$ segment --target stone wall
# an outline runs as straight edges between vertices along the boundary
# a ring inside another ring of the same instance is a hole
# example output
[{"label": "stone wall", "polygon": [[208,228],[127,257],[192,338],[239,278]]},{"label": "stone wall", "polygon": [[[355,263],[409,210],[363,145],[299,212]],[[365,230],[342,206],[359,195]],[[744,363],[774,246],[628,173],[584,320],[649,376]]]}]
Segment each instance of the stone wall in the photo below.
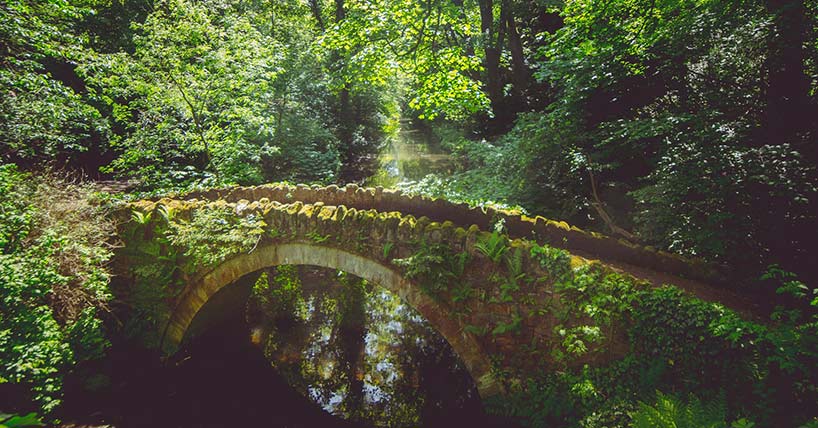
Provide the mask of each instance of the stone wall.
[{"label": "stone wall", "polygon": [[[132,278],[152,259],[130,257],[137,242],[153,242],[173,228],[170,223],[187,224],[198,215],[208,210],[227,212],[237,217],[263,219],[264,231],[252,247],[244,248],[212,266],[203,266],[189,257],[177,257],[181,288],[164,291],[165,300],[156,304],[165,308],[157,318],[163,346],[171,350],[184,340],[187,330],[197,313],[216,292],[247,274],[279,264],[314,265],[342,270],[380,285],[397,294],[422,315],[446,338],[466,365],[484,397],[503,390],[493,374],[497,370],[519,373],[605,361],[622,355],[626,349],[624,335],[612,326],[607,343],[596,346],[584,356],[565,361],[556,361],[551,352],[564,339],[555,336],[558,324],[569,326],[585,321],[581,314],[557,319],[562,303],[554,287],[554,277],[532,256],[531,249],[539,246],[532,241],[497,236],[509,257],[516,255],[519,259],[519,288],[503,290],[502,284],[510,275],[506,259],[491,260],[475,246],[493,236],[473,225],[466,229],[448,221],[438,223],[425,216],[418,218],[395,211],[384,212],[297,201],[286,205],[262,196],[258,200],[218,201],[165,199],[128,204],[119,211],[121,236],[128,237],[116,260],[121,278]],[[451,268],[444,262],[435,268],[443,281],[437,289],[426,284],[431,276],[412,276],[404,261],[433,247],[441,257],[448,260],[464,255],[465,264],[459,269]],[[133,211],[151,218],[146,222],[126,221]],[[576,267],[590,262],[573,256],[568,263]],[[164,253],[185,254],[187,249],[182,247]],[[153,282],[139,285],[143,287],[163,287]],[[458,299],[458,289],[469,291]],[[212,236],[213,242],[218,244],[219,236]],[[172,220],[161,217],[172,213]]]},{"label": "stone wall", "polygon": [[387,190],[380,188],[364,188],[354,185],[321,187],[315,186],[275,184],[250,187],[232,187],[185,194],[176,197],[184,199],[214,200],[221,199],[232,203],[241,200],[259,200],[263,198],[284,203],[299,201],[310,204],[320,202],[329,205],[341,205],[358,209],[374,209],[381,212],[395,211],[440,222],[448,221],[465,228],[475,225],[482,230],[491,230],[497,221],[503,221],[509,235],[514,238],[524,238],[581,253],[586,256],[608,262],[621,262],[663,273],[713,284],[725,284],[727,275],[723,267],[698,259],[686,258],[649,247],[645,247],[594,232],[585,231],[564,222],[550,220],[540,216],[531,217],[512,211],[481,207],[472,207],[463,203],[453,203],[440,199],[433,199],[416,195],[406,196],[399,191]]},{"label": "stone wall", "polygon": [[[722,273],[712,265],[641,247],[539,217],[424,198],[381,189],[270,185],[246,188],[239,187],[192,193],[179,197],[137,201],[122,206],[115,214],[120,222],[120,234],[125,244],[114,259],[124,301],[139,287],[162,289],[148,317],[159,334],[159,345],[172,350],[182,342],[194,317],[216,292],[249,273],[280,264],[313,265],[342,270],[387,288],[412,306],[446,338],[469,369],[484,397],[500,392],[507,383],[539,370],[563,369],[606,362],[627,353],[625,302],[616,300],[649,284],[605,264],[575,254],[622,262],[692,278],[718,281]],[[178,237],[195,225],[197,217],[216,212],[226,216],[218,221],[237,224],[252,218],[251,242],[236,246],[234,241],[245,235],[221,236],[228,228],[188,243]],[[600,322],[587,312],[587,298],[601,295],[616,308]],[[165,275],[161,281],[143,274],[164,263]],[[504,222],[507,235],[489,234],[498,220]],[[201,258],[202,251],[222,254],[215,260]],[[565,350],[582,341],[582,352]],[[592,331],[603,339],[582,336],[582,331]],[[486,247],[491,241],[498,251],[492,256]]]}]

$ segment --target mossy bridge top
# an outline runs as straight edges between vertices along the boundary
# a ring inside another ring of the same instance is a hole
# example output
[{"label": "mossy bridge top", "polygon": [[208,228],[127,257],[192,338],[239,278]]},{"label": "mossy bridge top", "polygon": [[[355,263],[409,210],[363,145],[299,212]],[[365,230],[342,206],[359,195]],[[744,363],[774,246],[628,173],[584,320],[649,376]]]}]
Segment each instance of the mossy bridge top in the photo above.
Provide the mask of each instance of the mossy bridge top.
[{"label": "mossy bridge top", "polygon": [[719,269],[701,260],[691,260],[542,218],[489,208],[479,208],[377,188],[267,185],[227,188],[128,203],[116,211],[122,245],[115,258],[116,290],[132,308],[131,317],[142,323],[149,341],[171,353],[183,342],[196,315],[219,290],[265,268],[278,265],[313,265],[345,271],[391,290],[419,312],[443,335],[466,365],[483,397],[503,392],[506,383],[527,371],[602,362],[622,355],[627,349],[622,308],[632,290],[671,283],[706,300],[715,300],[730,306],[740,302],[733,293],[711,285],[720,281]]}]

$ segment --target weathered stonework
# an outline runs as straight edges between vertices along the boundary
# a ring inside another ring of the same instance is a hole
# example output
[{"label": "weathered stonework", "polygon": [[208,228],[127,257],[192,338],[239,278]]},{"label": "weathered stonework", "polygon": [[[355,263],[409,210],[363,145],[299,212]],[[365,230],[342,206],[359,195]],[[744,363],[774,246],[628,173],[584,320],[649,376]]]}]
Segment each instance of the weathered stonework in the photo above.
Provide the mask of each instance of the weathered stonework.
[{"label": "weathered stonework", "polygon": [[381,286],[400,297],[424,316],[448,342],[464,362],[473,377],[482,396],[494,395],[502,391],[491,373],[489,359],[473,336],[465,332],[451,313],[420,291],[393,269],[380,263],[339,249],[306,243],[271,244],[231,259],[192,283],[186,294],[180,297],[180,302],[170,319],[165,339],[172,345],[180,343],[184,338],[187,330],[196,314],[219,289],[248,274],[270,266],[285,265],[311,265],[341,270]]},{"label": "weathered stonework", "polygon": [[[596,249],[606,256],[624,257],[693,276],[711,276],[714,272],[702,264],[628,245],[597,234],[590,234],[560,223],[488,209],[479,209],[376,189],[362,189],[355,186],[318,188],[280,185],[218,190],[186,195],[187,200],[173,199],[144,200],[124,205],[117,213],[125,246],[114,261],[121,278],[133,278],[142,266],[159,261],[146,257],[132,257],[135,242],[152,242],[172,229],[172,223],[185,224],[207,210],[231,213],[237,218],[263,219],[263,233],[258,234],[254,244],[231,253],[214,265],[204,266],[189,257],[176,257],[177,269],[172,269],[176,285],[151,283],[140,286],[169,288],[155,318],[161,333],[160,345],[171,351],[183,341],[196,314],[216,292],[246,275],[268,267],[287,264],[320,266],[345,271],[388,289],[418,311],[445,337],[467,366],[484,398],[504,391],[496,370],[523,372],[539,369],[572,367],[602,362],[625,354],[628,342],[617,320],[605,327],[606,344],[595,346],[581,357],[560,359],[551,352],[561,346],[565,330],[588,321],[586,314],[572,312],[554,285],[555,277],[531,251],[539,247],[537,241],[596,255]],[[444,283],[426,284],[424,279],[408,273],[407,260],[432,248],[453,259],[462,254],[465,265],[458,268],[442,263]],[[506,255],[492,260],[477,246],[490,238],[493,223],[502,217],[510,233],[501,243]],[[614,272],[610,268],[573,255],[566,269],[576,269],[593,263],[603,272]],[[189,248],[169,248],[165,245],[156,254],[184,254]],[[141,212],[145,221],[131,221],[133,211]],[[517,257],[519,271],[512,275],[512,256]]]},{"label": "weathered stonework", "polygon": [[359,209],[374,209],[380,212],[396,211],[419,218],[424,216],[437,222],[450,221],[465,228],[475,224],[482,230],[492,230],[493,224],[502,220],[510,237],[527,239],[576,252],[607,262],[618,262],[707,283],[723,283],[726,276],[725,268],[699,259],[686,258],[597,233],[584,231],[563,221],[553,221],[540,216],[530,217],[514,211],[501,210],[485,207],[471,207],[462,203],[453,203],[440,199],[433,199],[416,195],[408,197],[398,191],[379,188],[362,188],[355,185],[322,187],[301,185],[272,184],[252,187],[233,187],[197,192],[176,196],[180,199],[221,200],[236,202],[243,199],[252,201],[265,199],[285,203],[298,201],[309,204],[319,202],[329,205],[339,205]]}]

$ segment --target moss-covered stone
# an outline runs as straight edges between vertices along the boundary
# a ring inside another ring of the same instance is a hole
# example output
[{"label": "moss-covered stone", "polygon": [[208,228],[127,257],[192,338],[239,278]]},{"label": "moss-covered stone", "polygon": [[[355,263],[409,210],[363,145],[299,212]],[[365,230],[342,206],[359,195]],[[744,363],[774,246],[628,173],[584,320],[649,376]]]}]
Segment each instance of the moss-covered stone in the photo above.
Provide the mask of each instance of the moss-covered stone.
[{"label": "moss-covered stone", "polygon": [[[182,340],[188,322],[215,291],[250,270],[285,263],[313,262],[382,280],[421,311],[456,346],[484,387],[480,393],[496,392],[497,384],[490,381],[488,355],[496,355],[508,372],[593,363],[599,358],[611,359],[613,354],[591,352],[568,362],[557,360],[553,351],[577,328],[594,321],[579,310],[571,313],[570,282],[595,284],[619,273],[607,265],[542,245],[577,249],[602,260],[614,259],[686,275],[718,275],[718,271],[702,261],[687,259],[595,233],[584,232],[563,222],[482,207],[476,208],[378,188],[293,186],[279,184],[246,188],[221,189],[188,195],[188,200],[166,198],[125,204],[116,216],[122,219],[120,237],[139,240],[150,257],[137,258],[123,249],[119,265],[134,273],[154,263],[172,263],[173,283],[152,283],[156,287],[168,287],[167,300],[158,305],[157,328],[166,329],[171,340]],[[211,235],[212,243],[235,243],[216,266],[197,265],[190,248],[172,247],[183,241],[171,239],[175,229],[162,215],[173,212],[171,222],[188,222],[207,212],[231,213],[236,218],[223,220],[235,226],[217,229],[226,236]],[[382,265],[388,261],[409,259],[430,248],[443,261],[424,275],[438,275],[439,288],[432,293],[412,281],[411,263]],[[475,244],[489,237],[495,220],[503,218],[510,234],[503,244],[509,248],[497,263],[488,263]],[[153,216],[144,225],[129,221],[133,210]],[[537,250],[554,258],[553,272],[535,254]],[[521,349],[528,349],[539,357],[520,356]],[[624,275],[626,283],[641,284],[635,279]],[[611,343],[621,343],[624,337],[611,337]],[[127,251],[134,250],[132,243],[126,242]],[[328,258],[317,261],[318,253]],[[622,347],[612,346],[614,354]],[[558,326],[567,332],[562,337]]]}]

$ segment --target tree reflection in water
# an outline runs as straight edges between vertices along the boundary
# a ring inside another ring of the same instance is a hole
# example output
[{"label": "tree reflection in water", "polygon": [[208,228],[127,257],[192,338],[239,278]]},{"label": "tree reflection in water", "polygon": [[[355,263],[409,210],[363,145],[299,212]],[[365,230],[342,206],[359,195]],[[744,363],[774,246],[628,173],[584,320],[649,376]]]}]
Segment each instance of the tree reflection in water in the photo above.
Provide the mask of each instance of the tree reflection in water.
[{"label": "tree reflection in water", "polygon": [[332,413],[357,423],[381,426],[446,426],[482,415],[480,402],[473,381],[447,342],[418,314],[398,297],[357,277],[326,269],[310,267],[279,266],[265,271],[256,282],[248,305],[247,318],[253,329],[252,339],[263,349],[265,355],[291,385]]}]

